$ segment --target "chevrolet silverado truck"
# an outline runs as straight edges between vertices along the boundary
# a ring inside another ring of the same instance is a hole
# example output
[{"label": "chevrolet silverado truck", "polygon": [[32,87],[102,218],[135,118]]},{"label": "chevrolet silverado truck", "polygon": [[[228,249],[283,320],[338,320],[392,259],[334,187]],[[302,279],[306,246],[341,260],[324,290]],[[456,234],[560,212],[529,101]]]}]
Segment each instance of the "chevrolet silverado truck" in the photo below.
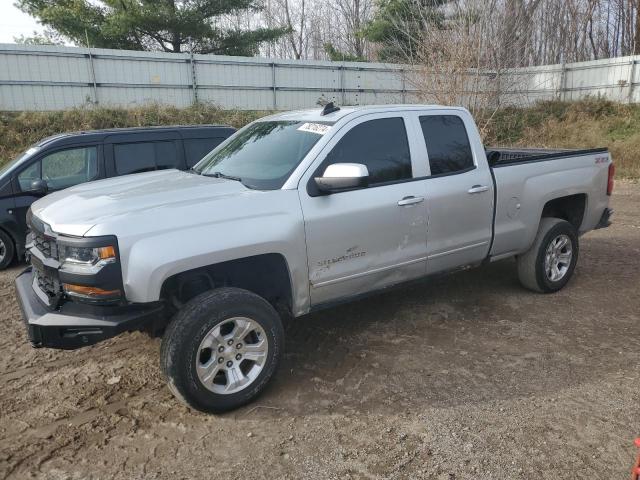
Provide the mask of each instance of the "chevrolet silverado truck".
[{"label": "chevrolet silverado truck", "polygon": [[514,257],[521,283],[535,292],[552,293],[565,286],[576,269],[580,234],[609,225],[614,168],[606,149],[564,151],[485,149],[470,113],[462,108],[410,105],[339,108],[330,104],[321,109],[276,114],[251,123],[220,144],[190,171],[164,170],[96,181],[53,193],[34,203],[28,216],[30,267],[16,278],[17,293],[32,345],[67,350],[87,346],[127,331],[141,330],[162,336],[160,365],[174,396],[197,410],[218,412],[236,408],[257,396],[272,378],[284,351],[283,321],[412,280]]}]

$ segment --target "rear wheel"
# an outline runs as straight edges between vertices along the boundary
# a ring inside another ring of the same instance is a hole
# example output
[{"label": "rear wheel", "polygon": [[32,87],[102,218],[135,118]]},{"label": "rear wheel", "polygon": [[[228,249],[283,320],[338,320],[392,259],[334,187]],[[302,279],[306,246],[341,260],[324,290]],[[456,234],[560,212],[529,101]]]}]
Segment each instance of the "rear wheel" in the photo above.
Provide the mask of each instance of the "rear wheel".
[{"label": "rear wheel", "polygon": [[564,220],[556,218],[542,218],[533,246],[525,253],[517,257],[518,272],[520,281],[525,287],[538,292],[549,293],[557,291],[564,287],[570,279],[577,263],[579,248],[578,236],[575,227],[570,223]]},{"label": "rear wheel", "polygon": [[161,350],[161,367],[174,394],[187,405],[199,410],[209,412],[220,412],[236,408],[250,401],[264,389],[275,372],[283,352],[284,336],[282,325],[278,315],[274,309],[266,300],[248,291],[235,288],[222,288],[203,293],[190,301],[177,313],[164,334]]},{"label": "rear wheel", "polygon": [[15,253],[15,249],[13,241],[7,233],[0,229],[0,270],[7,268],[12,261]]}]

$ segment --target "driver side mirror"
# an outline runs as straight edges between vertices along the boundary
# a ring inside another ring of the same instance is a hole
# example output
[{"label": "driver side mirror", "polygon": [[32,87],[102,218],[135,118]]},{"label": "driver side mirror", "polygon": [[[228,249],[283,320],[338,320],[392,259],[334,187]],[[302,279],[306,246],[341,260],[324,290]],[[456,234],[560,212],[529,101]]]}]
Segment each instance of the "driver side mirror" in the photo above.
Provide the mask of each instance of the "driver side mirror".
[{"label": "driver side mirror", "polygon": [[48,191],[48,186],[46,181],[42,179],[36,179],[31,182],[31,187],[30,192],[33,193],[44,195],[46,195]]},{"label": "driver side mirror", "polygon": [[336,163],[328,166],[324,172],[322,177],[315,177],[315,182],[321,192],[328,193],[332,193],[350,189],[367,187],[369,182],[369,173],[367,168],[364,164],[350,163]]}]

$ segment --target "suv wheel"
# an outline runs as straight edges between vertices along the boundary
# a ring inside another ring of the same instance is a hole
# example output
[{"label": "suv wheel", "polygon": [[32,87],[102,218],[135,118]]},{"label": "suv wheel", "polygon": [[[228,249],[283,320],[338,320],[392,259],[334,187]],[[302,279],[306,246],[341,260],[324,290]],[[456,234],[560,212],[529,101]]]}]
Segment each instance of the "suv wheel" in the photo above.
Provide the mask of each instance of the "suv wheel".
[{"label": "suv wheel", "polygon": [[222,288],[206,292],[192,299],[176,314],[164,334],[161,349],[161,368],[167,379],[170,388],[177,398],[193,408],[207,412],[221,412],[233,409],[245,404],[261,393],[275,372],[283,352],[284,342],[283,328],[279,317],[275,310],[266,300],[251,292],[235,288]]},{"label": "suv wheel", "polygon": [[533,246],[525,253],[517,258],[518,273],[520,281],[525,287],[535,291],[546,293],[558,291],[566,285],[572,276],[577,262],[579,249],[578,237],[575,227],[570,223],[564,220],[556,218],[542,218]]},{"label": "suv wheel", "polygon": [[7,268],[12,261],[14,256],[15,250],[13,242],[11,238],[7,233],[0,229],[0,270]]}]

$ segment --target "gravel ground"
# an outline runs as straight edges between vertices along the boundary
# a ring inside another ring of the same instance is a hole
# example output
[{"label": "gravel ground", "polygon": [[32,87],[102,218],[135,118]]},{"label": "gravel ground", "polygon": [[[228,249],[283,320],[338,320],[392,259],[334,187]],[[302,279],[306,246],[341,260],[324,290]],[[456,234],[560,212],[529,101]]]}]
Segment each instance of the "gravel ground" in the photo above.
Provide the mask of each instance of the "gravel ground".
[{"label": "gravel ground", "polygon": [[289,328],[285,360],[271,387],[255,403],[227,415],[210,416],[192,411],[175,401],[162,381],[158,365],[160,341],[138,333],[124,335],[95,346],[70,352],[30,348],[11,285],[21,266],[0,273],[0,351],[0,478],[95,479],[337,478],[532,479],[627,479],[634,459],[633,438],[640,433],[640,375],[638,326],[640,319],[640,185],[619,182],[613,200],[614,226],[583,236],[577,272],[567,288],[554,295],[533,294],[519,287],[513,260],[415,285],[300,319]]}]

